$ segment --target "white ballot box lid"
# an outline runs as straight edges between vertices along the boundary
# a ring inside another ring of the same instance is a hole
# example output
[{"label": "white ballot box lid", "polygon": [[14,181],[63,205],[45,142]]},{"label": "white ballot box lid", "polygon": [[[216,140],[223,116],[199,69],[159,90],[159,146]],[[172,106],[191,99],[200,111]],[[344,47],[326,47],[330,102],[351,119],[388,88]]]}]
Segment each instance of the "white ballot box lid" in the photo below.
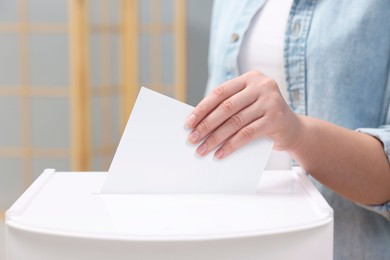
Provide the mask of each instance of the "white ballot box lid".
[{"label": "white ballot box lid", "polygon": [[100,238],[117,240],[162,241],[205,240],[272,235],[314,228],[333,222],[333,211],[313,185],[302,170],[298,168],[290,171],[267,171],[263,174],[256,194],[187,194],[183,195],[143,194],[99,194],[107,175],[107,172],[58,172],[50,169],[46,170],[6,213],[6,225],[13,228],[37,233],[88,238]]},{"label": "white ballot box lid", "polygon": [[288,259],[295,260],[306,259],[329,260],[333,258],[333,211],[303,172],[298,169],[288,171],[267,171],[263,173],[256,193],[246,194],[100,194],[101,189],[108,174],[104,172],[57,172],[53,170],[46,170],[6,213],[6,239],[8,259],[27,259],[31,260],[52,259],[60,260],[111,259],[176,260],[180,259],[193,260],[247,260],[264,259],[271,260]]}]

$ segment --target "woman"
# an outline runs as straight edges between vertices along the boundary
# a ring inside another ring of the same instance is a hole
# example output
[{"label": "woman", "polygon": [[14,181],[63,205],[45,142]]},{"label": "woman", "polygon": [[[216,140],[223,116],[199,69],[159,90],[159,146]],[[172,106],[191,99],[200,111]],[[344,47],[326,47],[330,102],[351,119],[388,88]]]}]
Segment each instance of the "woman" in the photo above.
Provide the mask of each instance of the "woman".
[{"label": "woman", "polygon": [[[276,150],[285,151],[312,176],[330,189],[319,187],[335,211],[335,259],[388,259],[390,255],[390,193],[390,115],[389,111],[390,97],[389,63],[390,51],[390,0],[353,1],[309,0],[221,1],[214,2],[209,59],[208,95],[199,103],[185,123],[193,129],[188,138],[193,143],[198,144],[197,153],[204,157],[222,143],[222,145],[213,155],[221,160],[257,137],[268,136],[274,140]],[[355,203],[381,214],[385,218],[359,207]]]}]

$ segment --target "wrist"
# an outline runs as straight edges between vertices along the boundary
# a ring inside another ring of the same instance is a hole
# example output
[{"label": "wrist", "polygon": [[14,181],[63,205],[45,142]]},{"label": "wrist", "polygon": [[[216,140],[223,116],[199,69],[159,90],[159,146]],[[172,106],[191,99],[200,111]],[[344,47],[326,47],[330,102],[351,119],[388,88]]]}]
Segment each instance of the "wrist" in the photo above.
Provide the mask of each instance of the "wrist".
[{"label": "wrist", "polygon": [[290,146],[286,150],[286,152],[292,155],[299,153],[303,146],[305,138],[309,136],[308,135],[310,131],[310,118],[307,117],[302,115],[297,115],[297,120],[295,137],[292,142]]}]

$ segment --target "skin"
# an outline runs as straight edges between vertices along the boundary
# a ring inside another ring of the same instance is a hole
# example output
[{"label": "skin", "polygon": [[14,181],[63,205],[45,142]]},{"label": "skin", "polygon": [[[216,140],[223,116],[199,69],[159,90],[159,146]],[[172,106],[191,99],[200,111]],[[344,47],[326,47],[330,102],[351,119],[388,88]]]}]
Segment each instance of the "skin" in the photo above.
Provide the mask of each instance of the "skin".
[{"label": "skin", "polygon": [[201,156],[205,156],[215,149],[218,145],[223,144],[213,155],[218,159],[224,159],[241,147],[257,138],[268,136],[274,140],[274,149],[287,152],[308,172],[319,181],[343,196],[353,201],[368,205],[381,204],[390,200],[390,166],[381,142],[372,136],[351,130],[317,119],[296,114],[290,108],[283,98],[275,81],[256,71],[252,71],[222,84],[200,102],[186,120],[186,126],[193,129],[187,138],[190,142],[198,145],[196,152]]}]

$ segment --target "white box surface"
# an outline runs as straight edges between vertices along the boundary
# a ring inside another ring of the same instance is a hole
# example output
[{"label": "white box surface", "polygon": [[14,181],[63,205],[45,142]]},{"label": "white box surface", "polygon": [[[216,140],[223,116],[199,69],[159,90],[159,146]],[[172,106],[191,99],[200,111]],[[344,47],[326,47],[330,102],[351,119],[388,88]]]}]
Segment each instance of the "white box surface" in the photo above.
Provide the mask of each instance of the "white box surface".
[{"label": "white box surface", "polygon": [[102,172],[57,172],[47,169],[6,213],[6,235],[8,259],[136,259],[210,259],[214,260],[245,259],[306,259],[327,260],[333,258],[333,211],[300,169],[291,171],[266,171],[262,176],[257,194],[221,194],[151,195],[99,194],[108,173]]}]

